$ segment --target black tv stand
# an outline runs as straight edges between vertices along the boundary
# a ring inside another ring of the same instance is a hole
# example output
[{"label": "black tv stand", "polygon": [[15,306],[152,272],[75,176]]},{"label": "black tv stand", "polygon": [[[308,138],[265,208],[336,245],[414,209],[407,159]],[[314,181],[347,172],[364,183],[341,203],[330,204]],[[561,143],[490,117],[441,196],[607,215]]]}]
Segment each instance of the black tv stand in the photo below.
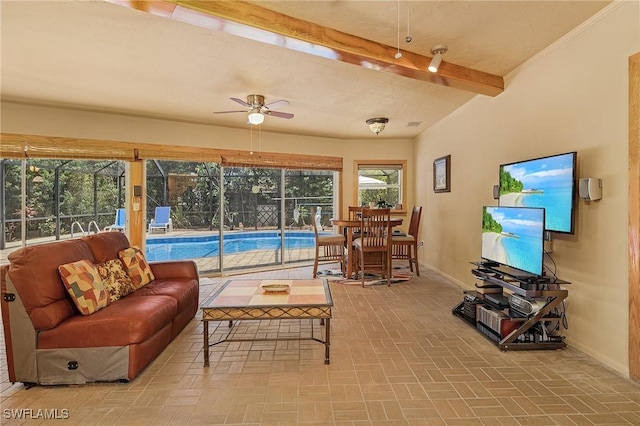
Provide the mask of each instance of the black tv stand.
[{"label": "black tv stand", "polygon": [[[563,336],[551,335],[546,332],[545,323],[560,322],[563,318],[553,313],[568,295],[568,291],[560,286],[571,283],[565,281],[548,277],[525,276],[500,266],[490,267],[484,262],[470,262],[476,267],[471,271],[481,283],[476,285],[477,289],[465,291],[463,300],[452,309],[452,313],[474,326],[483,334],[495,343],[502,351],[513,350],[561,349],[567,347]],[[542,305],[538,310],[528,315],[523,314],[501,304],[496,304],[494,299],[481,292],[483,286],[492,287],[500,287],[509,294],[518,296],[522,299],[541,301]]]}]

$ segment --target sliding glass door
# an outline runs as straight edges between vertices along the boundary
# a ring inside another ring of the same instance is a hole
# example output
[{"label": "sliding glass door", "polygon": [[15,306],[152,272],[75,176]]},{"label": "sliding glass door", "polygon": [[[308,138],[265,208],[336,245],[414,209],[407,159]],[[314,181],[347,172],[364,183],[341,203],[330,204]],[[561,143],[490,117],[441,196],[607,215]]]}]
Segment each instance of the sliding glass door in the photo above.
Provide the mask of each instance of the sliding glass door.
[{"label": "sliding glass door", "polygon": [[[25,159],[0,159],[0,193],[1,227],[0,250],[9,251],[25,245],[37,244],[99,232],[106,227],[114,224],[116,210],[124,205],[124,173],[125,165],[124,161],[108,160]],[[0,260],[5,258],[3,252]]]},{"label": "sliding glass door", "polygon": [[284,174],[285,178],[285,201],[284,205],[286,221],[285,226],[287,238],[285,242],[285,262],[289,263],[313,260],[315,255],[314,249],[315,242],[312,224],[314,217],[313,212],[319,214],[320,222],[325,229],[331,229],[330,219],[334,217],[334,172],[328,171],[302,170],[286,170]]},{"label": "sliding glass door", "polygon": [[283,261],[282,228],[282,212],[280,198],[282,185],[281,170],[277,169],[238,167],[223,167],[224,180],[223,215],[225,219],[223,241],[222,261],[224,270],[229,271],[281,265]]},{"label": "sliding glass door", "polygon": [[155,207],[166,206],[170,208],[172,224],[170,232],[152,229],[147,235],[147,254],[150,260],[161,260],[188,258],[195,260],[200,271],[205,273],[226,272],[279,266],[289,263],[312,261],[314,257],[314,237],[312,225],[311,209],[319,210],[323,226],[329,228],[335,205],[335,171],[289,170],[277,168],[223,167],[216,163],[197,163],[166,161],[147,161],[147,221],[153,221]]},{"label": "sliding glass door", "polygon": [[[193,259],[201,273],[216,273],[279,266],[291,263],[312,261],[314,257],[314,239],[311,210],[319,210],[322,226],[329,229],[335,206],[336,172],[252,167],[223,167],[219,163],[164,160],[147,160],[145,166],[146,183],[145,252],[149,261]],[[0,263],[5,263],[8,252],[27,244],[37,244],[57,239],[74,238],[107,229],[126,230],[125,175],[125,162],[112,160],[4,159],[0,161],[2,184],[0,195],[1,224],[4,231],[0,246]]]}]

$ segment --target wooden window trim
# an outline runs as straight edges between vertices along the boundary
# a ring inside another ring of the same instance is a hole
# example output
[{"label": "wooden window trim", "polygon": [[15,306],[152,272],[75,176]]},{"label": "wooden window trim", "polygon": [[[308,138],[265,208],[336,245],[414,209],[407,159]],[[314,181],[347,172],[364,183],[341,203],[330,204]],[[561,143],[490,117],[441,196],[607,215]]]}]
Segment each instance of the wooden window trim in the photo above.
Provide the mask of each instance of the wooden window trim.
[{"label": "wooden window trim", "polygon": [[399,166],[402,170],[402,209],[392,209],[392,213],[397,214],[407,214],[407,179],[408,173],[406,160],[354,160],[353,175],[353,194],[352,205],[357,205],[358,201],[359,175],[360,166]]},{"label": "wooden window trim", "polygon": [[196,157],[198,161],[219,163],[224,166],[247,167],[270,167],[277,168],[343,171],[343,158],[339,157],[263,152],[258,154],[245,151],[195,147],[152,144],[143,144],[131,142],[18,134],[0,133],[0,158],[40,158],[97,159],[109,159],[131,161],[154,159],[185,161],[192,161]]}]

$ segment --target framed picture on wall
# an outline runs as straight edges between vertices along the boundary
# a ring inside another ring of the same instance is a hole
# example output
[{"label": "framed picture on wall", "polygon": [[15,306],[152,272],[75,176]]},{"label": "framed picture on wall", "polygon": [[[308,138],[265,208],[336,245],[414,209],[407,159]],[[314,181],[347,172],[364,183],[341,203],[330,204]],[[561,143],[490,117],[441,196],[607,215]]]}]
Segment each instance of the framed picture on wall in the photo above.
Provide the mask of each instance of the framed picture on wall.
[{"label": "framed picture on wall", "polygon": [[448,156],[441,157],[434,160],[433,165],[433,180],[434,192],[450,192],[450,179],[451,157],[450,155],[446,155]]}]

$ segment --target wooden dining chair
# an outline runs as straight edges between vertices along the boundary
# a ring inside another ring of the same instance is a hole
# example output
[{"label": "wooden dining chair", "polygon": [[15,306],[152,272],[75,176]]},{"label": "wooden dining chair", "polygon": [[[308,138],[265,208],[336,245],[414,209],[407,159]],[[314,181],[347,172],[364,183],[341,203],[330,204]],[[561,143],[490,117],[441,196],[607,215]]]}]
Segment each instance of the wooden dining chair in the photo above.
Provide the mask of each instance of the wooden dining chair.
[{"label": "wooden dining chair", "polygon": [[415,265],[415,270],[417,275],[420,276],[417,257],[418,239],[418,233],[421,215],[422,206],[414,206],[412,212],[411,219],[408,230],[408,235],[392,235],[392,260],[408,260],[410,271],[413,272],[413,265]]},{"label": "wooden dining chair", "polygon": [[389,286],[391,285],[391,277],[392,273],[391,264],[391,252],[392,230],[390,222],[390,209],[372,209],[362,208],[361,225],[362,237],[358,238],[354,241],[354,247],[361,276],[362,284],[363,288],[365,284],[365,271],[382,273],[386,278]]},{"label": "wooden dining chair", "polygon": [[337,234],[319,235],[318,230],[318,222],[320,221],[315,220],[315,212],[312,208],[311,213],[315,238],[315,255],[313,273],[313,278],[317,277],[318,266],[320,261],[336,261],[340,262],[341,270],[344,276],[346,273],[345,250],[345,245],[346,239],[343,235]]},{"label": "wooden dining chair", "polygon": [[363,209],[363,207],[357,206],[349,206],[349,220],[359,220]]},{"label": "wooden dining chair", "polygon": [[[349,220],[360,220],[363,208],[364,207],[354,206],[350,206],[348,207],[349,211]],[[355,239],[360,237],[361,235],[361,229],[358,227],[353,227],[351,233],[352,231],[352,237],[355,241]]]}]

